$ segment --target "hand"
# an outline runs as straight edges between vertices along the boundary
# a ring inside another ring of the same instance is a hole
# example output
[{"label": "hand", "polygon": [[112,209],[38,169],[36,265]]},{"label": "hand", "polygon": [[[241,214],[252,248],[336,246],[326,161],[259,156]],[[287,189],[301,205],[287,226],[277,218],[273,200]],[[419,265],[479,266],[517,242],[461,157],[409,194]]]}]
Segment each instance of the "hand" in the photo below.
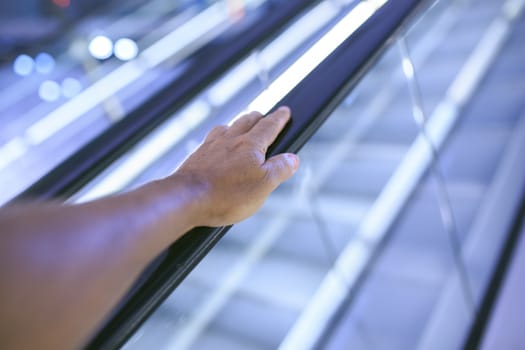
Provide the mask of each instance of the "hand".
[{"label": "hand", "polygon": [[278,155],[266,160],[266,153],[268,148],[275,140],[290,118],[290,110],[286,107],[281,107],[275,112],[264,118],[259,112],[253,112],[240,118],[229,127],[225,126],[215,127],[207,136],[203,144],[190,156],[172,176],[176,178],[183,178],[199,188],[197,204],[198,212],[196,226],[222,226],[236,223],[254,214],[262,205],[264,201],[273,190],[295,173],[299,166],[299,159],[296,155],[288,153]]},{"label": "hand", "polygon": [[[3,348],[45,349],[79,348],[109,315],[111,311],[126,294],[141,271],[174,241],[195,226],[221,226],[235,223],[253,214],[273,190],[297,170],[300,161],[294,154],[281,154],[266,160],[266,152],[290,118],[290,109],[283,108],[264,118],[258,113],[251,113],[239,119],[230,127],[223,126],[213,129],[199,148],[170,177],[148,183],[132,191],[77,205],[61,205],[54,203],[38,203],[0,210],[0,311],[0,341]],[[53,326],[47,321],[52,313]]]}]

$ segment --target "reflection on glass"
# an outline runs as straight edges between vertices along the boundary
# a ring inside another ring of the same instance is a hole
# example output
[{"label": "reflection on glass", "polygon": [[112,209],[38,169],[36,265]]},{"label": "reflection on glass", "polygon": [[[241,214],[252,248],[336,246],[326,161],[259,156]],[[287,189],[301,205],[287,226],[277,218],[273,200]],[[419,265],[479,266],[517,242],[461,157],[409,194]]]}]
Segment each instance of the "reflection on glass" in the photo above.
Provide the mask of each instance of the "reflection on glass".
[{"label": "reflection on glass", "polygon": [[[517,65],[504,61],[507,56],[523,56],[516,30],[518,18],[525,5],[523,1],[487,1],[481,6],[473,1],[451,7],[448,16],[438,14],[447,13],[436,9],[432,21],[442,24],[446,30],[433,30],[434,35],[447,45],[436,45],[432,55],[424,59],[414,59],[420,92],[431,124],[442,129],[432,135],[433,143],[438,145],[445,143],[436,166],[438,178],[435,182],[436,192],[441,198],[441,204],[452,209],[440,208],[445,228],[457,232],[449,240],[449,245],[457,244],[462,266],[449,274],[439,293],[427,327],[423,331],[418,342],[420,348],[462,348],[484,294],[518,202],[514,189],[522,187],[523,168],[516,165],[515,151],[523,144],[523,118],[512,110],[516,104],[515,89],[507,72],[503,74],[500,67],[516,72]],[[417,26],[407,37],[411,55],[415,58],[421,54],[411,43],[426,29]],[[454,40],[442,40],[447,31],[454,33]]]},{"label": "reflection on glass", "polygon": [[[419,147],[410,149],[398,170],[412,168],[412,175],[421,167],[418,185],[389,230],[389,237],[353,298],[348,298],[337,318],[337,326],[329,331],[322,342],[323,348],[334,349],[341,347],[391,349],[462,349],[502,245],[519,200],[511,188],[522,188],[525,171],[521,165],[517,166],[516,149],[523,146],[524,114],[509,113],[508,103],[514,103],[509,91],[500,93],[503,97],[490,108],[485,97],[508,88],[508,77],[497,73],[500,60],[520,52],[518,35],[512,35],[513,22],[519,17],[503,15],[513,3],[492,1],[455,3],[442,1],[423,17],[406,37],[410,51],[403,53],[401,64],[413,97],[412,116],[420,128]],[[452,40],[446,33],[454,33]]]}]

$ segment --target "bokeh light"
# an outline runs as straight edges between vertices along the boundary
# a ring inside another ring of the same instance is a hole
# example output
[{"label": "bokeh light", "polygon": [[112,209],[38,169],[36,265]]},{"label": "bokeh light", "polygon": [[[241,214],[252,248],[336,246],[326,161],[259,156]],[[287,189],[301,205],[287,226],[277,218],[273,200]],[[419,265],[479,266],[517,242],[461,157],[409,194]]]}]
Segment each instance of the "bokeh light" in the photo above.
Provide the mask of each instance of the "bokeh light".
[{"label": "bokeh light", "polygon": [[26,76],[32,73],[33,69],[34,69],[35,63],[33,59],[30,56],[23,54],[17,57],[14,62],[13,67],[13,71],[17,74],[21,76]]},{"label": "bokeh light", "polygon": [[42,74],[48,74],[54,69],[55,65],[55,61],[53,57],[49,54],[44,52],[38,54],[35,59],[35,65],[36,71]]},{"label": "bokeh light", "polygon": [[100,35],[93,38],[89,44],[88,49],[90,53],[93,57],[97,59],[102,60],[106,59],[112,56],[113,52],[113,42],[107,36]]},{"label": "bokeh light", "polygon": [[67,98],[71,98],[77,95],[82,89],[82,85],[77,79],[71,78],[65,78],[61,85],[62,91],[62,95]]},{"label": "bokeh light", "polygon": [[138,47],[136,43],[132,39],[126,38],[122,38],[117,40],[114,47],[114,53],[117,58],[124,61],[132,60],[137,56],[138,52]]},{"label": "bokeh light", "polygon": [[45,80],[40,86],[38,91],[39,95],[42,100],[50,102],[55,101],[61,96],[61,89],[60,85],[56,82],[51,80]]}]

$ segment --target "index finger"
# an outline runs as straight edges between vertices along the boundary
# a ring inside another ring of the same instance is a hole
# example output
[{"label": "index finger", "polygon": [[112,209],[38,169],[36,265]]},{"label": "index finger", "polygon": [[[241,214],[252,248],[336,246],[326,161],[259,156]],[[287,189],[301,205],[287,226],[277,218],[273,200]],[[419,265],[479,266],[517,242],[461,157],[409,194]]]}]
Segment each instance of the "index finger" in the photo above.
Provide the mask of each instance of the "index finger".
[{"label": "index finger", "polygon": [[279,109],[263,118],[249,131],[249,135],[255,143],[261,147],[264,154],[268,148],[275,140],[289,120],[291,115],[291,110],[287,107],[280,107]]}]

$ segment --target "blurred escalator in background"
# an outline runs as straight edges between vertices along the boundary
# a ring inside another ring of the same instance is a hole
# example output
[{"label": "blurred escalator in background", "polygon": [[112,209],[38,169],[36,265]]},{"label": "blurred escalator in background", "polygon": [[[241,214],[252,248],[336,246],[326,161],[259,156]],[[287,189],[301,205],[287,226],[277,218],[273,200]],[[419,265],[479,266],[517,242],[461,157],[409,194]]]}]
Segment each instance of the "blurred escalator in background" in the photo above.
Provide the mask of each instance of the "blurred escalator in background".
[{"label": "blurred escalator in background", "polygon": [[[40,39],[28,46],[16,47],[4,56],[1,71],[0,119],[5,126],[0,133],[0,173],[6,187],[0,196],[0,202],[4,203],[27,188],[77,151],[109,129],[130,129],[129,124],[135,121],[135,129],[147,129],[140,121],[152,128],[155,123],[129,114],[142,108],[159,109],[175,94],[180,103],[192,96],[199,86],[247,54],[251,45],[255,45],[297,13],[316,1],[265,1],[261,0],[235,1],[169,1],[158,0],[147,2],[110,2],[85,14],[69,25],[64,32],[59,28],[48,42]],[[52,15],[35,5],[33,17],[60,22],[61,16]],[[250,32],[250,44],[226,50],[243,32]],[[0,36],[6,42],[12,37],[10,28],[4,24]],[[271,20],[265,20],[265,15],[278,12]],[[9,18],[11,12],[2,12],[0,16]],[[38,21],[27,27],[38,29]],[[69,12],[69,5],[59,11]],[[274,27],[265,26],[260,23],[265,22]]]},{"label": "blurred escalator in background", "polygon": [[[224,69],[212,74],[181,101],[160,110],[152,126],[114,154],[98,171],[65,184],[49,195],[39,187],[23,196],[44,194],[42,198],[68,194],[74,203],[129,189],[171,172],[199,143],[212,125],[229,122],[244,111],[256,109],[266,114],[279,103],[289,104],[294,112],[292,125],[273,151],[298,150],[303,164],[296,176],[275,191],[258,214],[230,229],[203,229],[182,240],[156,260],[92,341],[89,348],[169,349],[462,349],[467,343],[516,220],[525,194],[525,43],[525,0],[367,0],[359,1],[317,1],[291,12],[285,22],[248,49],[240,50]],[[11,199],[65,160],[61,169],[73,169],[76,162],[68,162],[67,157],[101,139],[96,136],[120,132],[113,127],[160,96],[185,68],[198,61],[199,50],[224,42],[262,17],[279,12],[279,1],[173,1],[157,0],[145,3],[115,2],[101,5],[75,21],[74,26],[45,49],[55,64],[48,74],[39,71],[38,50],[15,48],[1,68],[0,117],[5,125],[0,134],[1,202]],[[136,55],[123,62],[115,51],[118,38],[128,38],[138,45]],[[88,56],[92,42],[102,37],[112,41],[105,57]],[[60,82],[53,101],[38,94],[47,81]],[[67,97],[66,79],[77,79],[79,91]],[[166,43],[180,43],[181,37],[188,41],[180,52]]]}]

